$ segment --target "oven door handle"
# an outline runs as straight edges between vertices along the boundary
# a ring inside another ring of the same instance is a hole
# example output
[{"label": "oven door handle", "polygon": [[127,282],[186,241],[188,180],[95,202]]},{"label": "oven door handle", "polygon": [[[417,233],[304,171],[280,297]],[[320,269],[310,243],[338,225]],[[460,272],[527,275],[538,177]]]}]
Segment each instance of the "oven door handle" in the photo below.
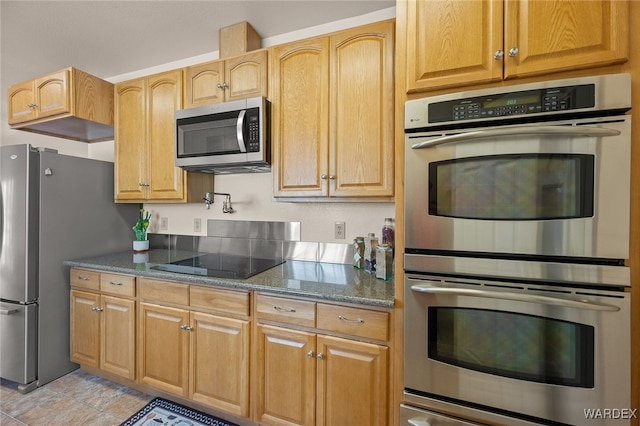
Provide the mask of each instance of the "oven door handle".
[{"label": "oven door handle", "polygon": [[514,127],[475,131],[445,136],[430,140],[417,143],[412,145],[412,149],[420,149],[432,147],[443,144],[460,142],[483,138],[504,136],[530,134],[558,135],[575,136],[593,136],[597,137],[616,136],[622,132],[613,129],[598,127],[564,126],[514,126]]},{"label": "oven door handle", "polygon": [[460,288],[435,286],[424,284],[410,286],[412,291],[422,293],[478,297],[508,300],[535,303],[540,303],[548,305],[590,310],[615,312],[621,309],[616,306],[587,301],[576,298],[561,298],[530,294],[521,294],[510,292],[500,292],[475,289],[464,289]]}]

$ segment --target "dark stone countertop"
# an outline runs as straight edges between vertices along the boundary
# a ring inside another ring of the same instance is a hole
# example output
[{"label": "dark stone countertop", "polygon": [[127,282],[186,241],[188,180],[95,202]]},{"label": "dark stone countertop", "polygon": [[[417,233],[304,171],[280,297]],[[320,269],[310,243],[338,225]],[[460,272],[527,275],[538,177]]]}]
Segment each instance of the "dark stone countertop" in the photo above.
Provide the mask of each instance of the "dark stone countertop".
[{"label": "dark stone countertop", "polygon": [[153,265],[169,263],[189,258],[202,253],[180,250],[155,249],[143,254],[138,254],[130,251],[74,260],[68,260],[63,263],[67,266],[171,280],[197,284],[209,285],[225,288],[250,290],[311,298],[321,300],[351,303],[390,308],[394,307],[394,282],[376,279],[373,275],[357,269],[350,265],[291,260],[246,279],[230,279],[169,272],[151,269]]}]

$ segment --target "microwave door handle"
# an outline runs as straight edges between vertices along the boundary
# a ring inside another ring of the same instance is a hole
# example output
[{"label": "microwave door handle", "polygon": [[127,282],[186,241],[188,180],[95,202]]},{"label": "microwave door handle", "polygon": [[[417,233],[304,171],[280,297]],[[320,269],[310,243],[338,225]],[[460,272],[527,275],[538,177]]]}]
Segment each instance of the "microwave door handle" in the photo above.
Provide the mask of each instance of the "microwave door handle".
[{"label": "microwave door handle", "polygon": [[531,134],[538,135],[542,134],[547,135],[586,136],[604,137],[605,136],[616,136],[620,134],[620,131],[601,127],[556,126],[514,126],[514,127],[475,131],[445,136],[412,145],[412,149],[420,149],[427,148],[443,144],[460,142],[483,138],[514,135]]},{"label": "microwave door handle", "polygon": [[237,120],[237,125],[236,129],[237,131],[237,139],[239,148],[241,153],[246,153],[246,145],[244,139],[244,132],[243,132],[245,116],[246,114],[246,110],[241,110]]},{"label": "microwave door handle", "polygon": [[608,305],[571,298],[561,298],[530,294],[522,294],[507,292],[499,292],[476,289],[467,289],[451,287],[442,287],[423,284],[421,285],[412,285],[410,290],[421,293],[438,294],[479,297],[508,300],[536,303],[540,303],[548,305],[590,310],[615,312],[621,310],[616,306]]}]

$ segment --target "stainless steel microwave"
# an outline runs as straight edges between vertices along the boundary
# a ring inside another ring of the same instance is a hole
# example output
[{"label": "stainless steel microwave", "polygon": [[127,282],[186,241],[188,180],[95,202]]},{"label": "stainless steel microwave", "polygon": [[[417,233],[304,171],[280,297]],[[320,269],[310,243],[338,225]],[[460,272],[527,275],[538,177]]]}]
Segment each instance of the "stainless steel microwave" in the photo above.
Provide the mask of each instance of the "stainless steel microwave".
[{"label": "stainless steel microwave", "polygon": [[176,136],[175,141],[175,165],[187,170],[219,174],[269,172],[271,160],[268,123],[269,111],[269,102],[263,96],[175,111]]}]

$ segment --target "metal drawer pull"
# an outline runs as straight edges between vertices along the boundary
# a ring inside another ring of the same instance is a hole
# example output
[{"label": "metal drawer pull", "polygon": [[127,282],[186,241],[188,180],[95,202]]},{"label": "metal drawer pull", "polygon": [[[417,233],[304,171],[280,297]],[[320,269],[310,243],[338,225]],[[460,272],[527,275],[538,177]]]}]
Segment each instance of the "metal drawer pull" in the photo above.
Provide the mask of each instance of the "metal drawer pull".
[{"label": "metal drawer pull", "polygon": [[339,314],[338,319],[345,322],[354,323],[364,324],[365,322],[363,319],[359,318],[352,320],[345,317]]},{"label": "metal drawer pull", "polygon": [[77,276],[77,279],[83,281],[90,281],[90,278],[89,277]]},{"label": "metal drawer pull", "polygon": [[181,330],[192,331],[193,329],[194,328],[187,325],[180,325],[180,328]]},{"label": "metal drawer pull", "polygon": [[18,309],[0,309],[0,315],[10,315],[14,314],[18,312]]},{"label": "metal drawer pull", "polygon": [[287,312],[294,313],[297,311],[293,308],[283,308],[277,305],[275,305],[274,308],[276,311],[283,312]]},{"label": "metal drawer pull", "polygon": [[314,354],[314,352],[312,351],[308,351],[306,354],[307,357],[309,358],[313,358]]},{"label": "metal drawer pull", "polygon": [[121,282],[116,282],[110,281],[109,283],[112,285],[121,286],[124,284]]},{"label": "metal drawer pull", "polygon": [[105,309],[97,307],[94,307],[90,309],[93,311],[96,312],[101,312]]},{"label": "metal drawer pull", "polygon": [[321,353],[318,353],[316,356],[316,357],[318,360],[322,360],[324,357],[325,356]]}]

